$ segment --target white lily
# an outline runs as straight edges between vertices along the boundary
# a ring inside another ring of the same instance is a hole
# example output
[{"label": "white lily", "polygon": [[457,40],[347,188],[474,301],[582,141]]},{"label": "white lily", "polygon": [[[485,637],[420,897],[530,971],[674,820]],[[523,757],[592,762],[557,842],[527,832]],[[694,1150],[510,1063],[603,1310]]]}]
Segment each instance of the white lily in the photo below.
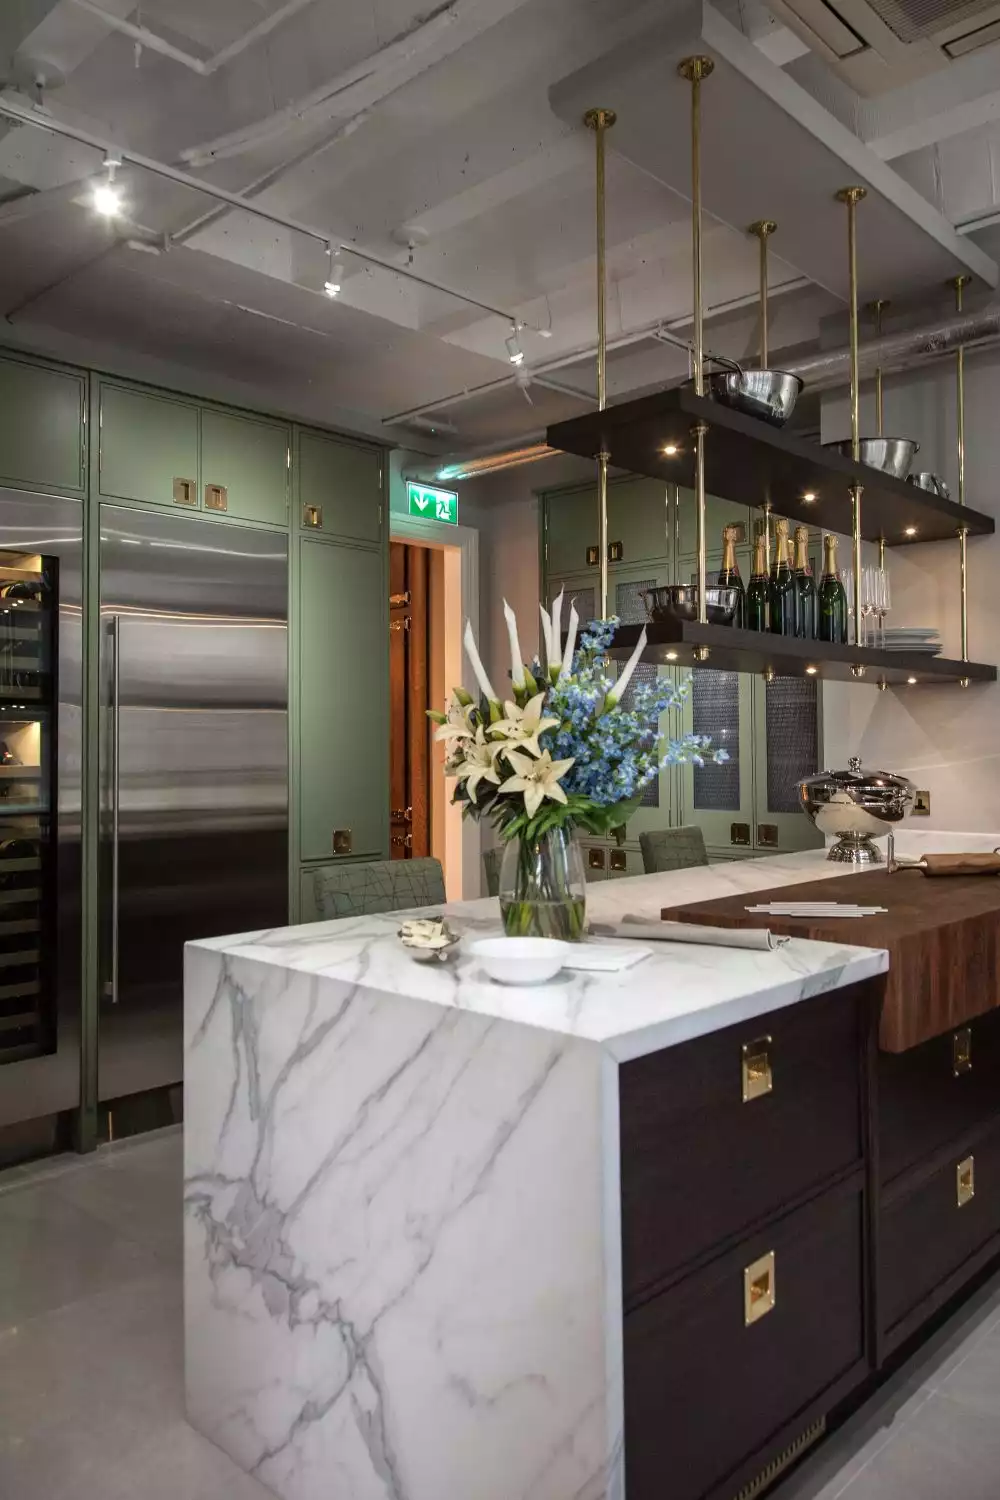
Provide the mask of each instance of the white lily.
[{"label": "white lily", "polygon": [[542,643],[544,647],[546,670],[553,661],[552,630],[552,622],[550,614],[543,605],[539,604],[542,628]]},{"label": "white lily", "polygon": [[562,660],[561,641],[561,618],[562,604],[565,591],[563,587],[552,605],[552,619],[551,650],[548,658],[550,675],[554,680],[558,680]]},{"label": "white lily", "polygon": [[499,786],[500,776],[496,769],[496,761],[500,748],[499,744],[488,742],[483,729],[480,725],[473,740],[462,745],[463,758],[454,773],[458,781],[465,782],[471,801],[475,804],[478,785],[483,780]]},{"label": "white lily", "polygon": [[524,750],[535,756],[542,754],[538,737],[548,729],[556,727],[559,721],[556,717],[543,716],[544,692],[540,692],[529,700],[523,709],[511,701],[504,704],[505,717],[490,725],[490,734],[503,739],[507,742],[500,750],[510,760],[512,749]]},{"label": "white lily", "polygon": [[491,703],[499,701],[482,664],[471,627],[471,621],[467,620],[464,636],[464,646],[481,692]]},{"label": "white lily", "polygon": [[568,799],[564,790],[559,783],[574,763],[574,757],[553,762],[547,750],[537,760],[515,750],[508,750],[505,754],[516,774],[500,785],[499,795],[517,792],[523,793],[525,805],[529,818],[534,816],[546,798],[557,802],[566,803]]},{"label": "white lily", "polygon": [[475,735],[475,729],[470,721],[473,704],[463,705],[453,697],[448,707],[446,722],[438,727],[434,736],[436,742],[445,742],[458,748],[460,742],[472,739]]},{"label": "white lily", "polygon": [[512,674],[512,682],[515,689],[519,689],[525,686],[524,668],[518,636],[516,615],[504,598],[503,607],[508,633],[511,654]]},{"label": "white lily", "polygon": [[579,624],[579,617],[574,605],[571,601],[566,647],[563,655],[560,676],[564,675],[569,676],[571,672],[576,643]]},{"label": "white lily", "polygon": [[647,629],[643,626],[640,636],[632,653],[618,679],[607,696],[606,702],[609,708],[620,701],[638,665],[647,641]]}]

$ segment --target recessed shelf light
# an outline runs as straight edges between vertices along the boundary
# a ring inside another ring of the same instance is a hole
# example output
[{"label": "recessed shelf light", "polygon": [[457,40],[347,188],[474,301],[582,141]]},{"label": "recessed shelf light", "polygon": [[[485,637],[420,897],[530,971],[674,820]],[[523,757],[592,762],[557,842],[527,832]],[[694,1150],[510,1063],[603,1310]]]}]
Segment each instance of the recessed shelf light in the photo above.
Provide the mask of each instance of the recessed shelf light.
[{"label": "recessed shelf light", "polygon": [[916,535],[918,529],[914,526],[909,526],[905,528],[905,535],[909,537]]},{"label": "recessed shelf light", "polygon": [[816,492],[808,491],[801,496],[804,503],[813,503],[817,498]]},{"label": "recessed shelf light", "polygon": [[918,680],[916,676],[908,676],[907,681],[908,685],[916,685]]},{"label": "recessed shelf light", "polygon": [[807,675],[816,675],[817,671],[817,667],[811,665],[807,666],[805,670]]},{"label": "recessed shelf light", "polygon": [[667,661],[676,661],[679,654],[675,651],[669,651],[665,653]]},{"label": "recessed shelf light", "polygon": [[670,443],[665,445],[662,451],[665,456],[672,457],[677,455],[679,451],[678,444]]}]

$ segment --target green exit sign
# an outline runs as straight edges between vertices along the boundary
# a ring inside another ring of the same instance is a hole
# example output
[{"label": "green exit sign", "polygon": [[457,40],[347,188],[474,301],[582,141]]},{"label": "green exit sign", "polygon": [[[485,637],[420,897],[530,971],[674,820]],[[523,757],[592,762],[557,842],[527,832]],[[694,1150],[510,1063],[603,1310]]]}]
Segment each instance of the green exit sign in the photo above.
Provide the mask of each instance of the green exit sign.
[{"label": "green exit sign", "polygon": [[458,496],[455,492],[407,481],[408,511],[410,515],[454,525],[458,525]]}]

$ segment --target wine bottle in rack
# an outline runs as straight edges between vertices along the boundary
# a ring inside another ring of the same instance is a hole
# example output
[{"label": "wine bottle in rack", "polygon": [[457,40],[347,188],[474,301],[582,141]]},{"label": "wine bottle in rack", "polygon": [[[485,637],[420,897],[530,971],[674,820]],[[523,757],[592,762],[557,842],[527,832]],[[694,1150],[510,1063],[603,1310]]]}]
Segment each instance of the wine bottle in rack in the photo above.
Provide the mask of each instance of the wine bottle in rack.
[{"label": "wine bottle in rack", "polygon": [[846,645],[848,638],[848,609],[846,593],[837,568],[837,537],[829,534],[824,536],[824,564],[818,595],[817,622],[817,635],[821,641]]},{"label": "wine bottle in rack", "polygon": [[794,637],[798,632],[798,599],[793,571],[789,563],[788,542],[788,521],[780,518],[775,527],[776,541],[769,582],[768,596],[769,610],[769,626],[771,633]]},{"label": "wine bottle in rack", "polygon": [[717,582],[720,587],[729,587],[737,590],[737,603],[732,622],[735,628],[745,629],[745,592],[735,553],[735,545],[740,533],[737,526],[728,525],[723,528],[723,559]]},{"label": "wine bottle in rack", "polygon": [[807,526],[801,525],[795,528],[794,538],[795,542],[794,576],[797,599],[797,635],[809,639],[814,639],[816,635],[816,617],[817,591],[809,562],[808,551],[809,532]]},{"label": "wine bottle in rack", "polygon": [[765,631],[769,630],[769,584],[766,561],[766,544],[763,532],[758,530],[755,539],[753,553],[752,573],[746,597],[746,629]]}]

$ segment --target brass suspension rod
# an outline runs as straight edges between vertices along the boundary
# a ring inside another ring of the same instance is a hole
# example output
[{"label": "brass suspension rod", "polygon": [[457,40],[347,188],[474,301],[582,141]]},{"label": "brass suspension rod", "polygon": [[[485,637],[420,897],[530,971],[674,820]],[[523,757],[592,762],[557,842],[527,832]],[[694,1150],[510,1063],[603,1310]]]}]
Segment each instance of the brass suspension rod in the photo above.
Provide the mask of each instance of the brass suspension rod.
[{"label": "brass suspension rod", "polygon": [[[957,453],[958,471],[958,504],[965,505],[965,412],[964,389],[964,344],[960,344],[956,351]],[[968,529],[960,526],[958,533],[960,548],[960,607],[961,629],[961,660],[969,661],[967,580],[967,549]],[[958,275],[951,282],[955,292],[956,312],[960,314],[963,309],[963,288],[972,279],[966,275]],[[969,679],[965,678],[961,680],[961,686],[968,686]]]},{"label": "brass suspension rod", "polygon": [[[876,366],[875,375],[876,435],[880,437],[884,436],[883,380],[883,373],[881,363]],[[873,316],[876,334],[876,340],[880,340],[882,335],[882,313],[884,308],[890,305],[886,299],[877,299],[868,304],[869,309]]]},{"label": "brass suspension rod", "polygon": [[[606,320],[606,225],[605,140],[606,131],[614,125],[617,116],[613,110],[592,108],[584,116],[584,124],[595,133],[596,180],[597,286],[597,319],[598,337],[597,360],[597,384],[598,410],[603,411],[606,406],[606,365],[607,343]],[[598,530],[600,613],[602,619],[608,617],[608,514],[607,493],[609,454],[603,445],[598,457]]]},{"label": "brass suspension rod", "polygon": [[[715,68],[710,57],[695,55],[682,60],[678,67],[678,73],[691,84],[692,219],[693,304],[694,325],[693,373],[695,395],[704,395],[704,370],[702,256],[701,139],[701,83]],[[698,622],[707,624],[707,567],[705,465],[704,442],[707,425],[699,420],[692,428],[695,446],[698,603]],[[698,647],[695,651],[696,659],[705,660],[708,654],[708,647]]]},{"label": "brass suspension rod", "polygon": [[[859,379],[856,215],[857,205],[866,195],[865,187],[854,185],[839,190],[835,197],[847,206],[848,228],[851,394],[851,426],[852,456],[855,463],[859,462]],[[861,645],[862,558],[861,543],[861,506],[863,486],[856,482],[849,487],[852,501],[853,581],[855,632],[855,643]]]},{"label": "brass suspension rod", "polygon": [[755,222],[749,226],[748,232],[759,239],[760,314],[761,318],[760,351],[760,369],[768,368],[768,260],[767,239],[779,228],[775,221],[764,219]]}]

